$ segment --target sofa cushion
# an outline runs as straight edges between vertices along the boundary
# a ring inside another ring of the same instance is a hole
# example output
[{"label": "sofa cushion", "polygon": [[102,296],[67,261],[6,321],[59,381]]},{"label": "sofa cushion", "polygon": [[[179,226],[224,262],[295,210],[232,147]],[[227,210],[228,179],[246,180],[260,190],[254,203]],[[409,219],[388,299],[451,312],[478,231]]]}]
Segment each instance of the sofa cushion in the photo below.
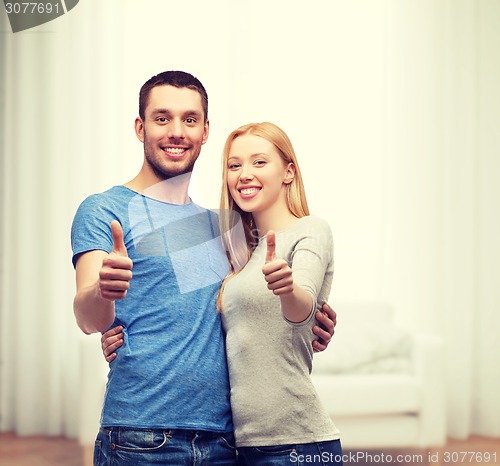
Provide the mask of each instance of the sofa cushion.
[{"label": "sofa cushion", "polygon": [[320,373],[312,374],[312,380],[325,408],[335,421],[336,416],[411,413],[418,412],[421,408],[419,379],[413,375],[407,374],[343,374],[331,375]]},{"label": "sofa cushion", "polygon": [[412,340],[409,332],[390,324],[375,326],[361,322],[353,326],[340,327],[336,332],[328,349],[324,352],[315,354],[313,364],[313,372],[318,373],[327,373],[331,374],[344,373],[411,373],[412,364],[411,360]]}]

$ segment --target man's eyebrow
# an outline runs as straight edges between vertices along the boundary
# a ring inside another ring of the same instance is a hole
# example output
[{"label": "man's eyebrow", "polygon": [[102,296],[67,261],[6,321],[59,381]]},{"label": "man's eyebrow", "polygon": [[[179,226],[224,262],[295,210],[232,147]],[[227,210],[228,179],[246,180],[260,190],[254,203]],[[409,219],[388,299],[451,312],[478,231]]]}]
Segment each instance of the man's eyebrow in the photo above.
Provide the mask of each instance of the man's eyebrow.
[{"label": "man's eyebrow", "polygon": [[[169,110],[164,108],[157,108],[152,111],[152,115],[154,116],[159,115],[170,115],[173,113]],[[189,116],[193,116],[200,117],[202,116],[202,112],[195,110],[186,110],[183,114],[184,117]]]},{"label": "man's eyebrow", "polygon": [[195,116],[200,117],[202,114],[202,112],[195,110],[189,110],[183,113],[185,114],[183,115],[188,116]]},{"label": "man's eyebrow", "polygon": [[152,115],[166,114],[170,114],[170,113],[167,109],[161,108],[157,108],[152,111]]}]

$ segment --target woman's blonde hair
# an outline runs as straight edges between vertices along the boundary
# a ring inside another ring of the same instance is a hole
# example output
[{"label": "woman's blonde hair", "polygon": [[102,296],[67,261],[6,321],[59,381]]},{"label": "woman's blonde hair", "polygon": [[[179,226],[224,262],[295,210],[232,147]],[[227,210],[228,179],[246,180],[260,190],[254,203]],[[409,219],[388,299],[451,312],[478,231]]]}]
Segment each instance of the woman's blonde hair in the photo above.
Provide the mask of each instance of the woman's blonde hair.
[{"label": "woman's blonde hair", "polygon": [[[225,283],[243,268],[258,243],[258,234],[252,213],[241,210],[232,198],[227,185],[229,151],[234,140],[243,135],[252,135],[260,137],[268,141],[274,145],[285,164],[293,163],[295,170],[295,174],[291,182],[285,185],[287,206],[292,214],[298,218],[308,216],[309,212],[302,177],[294,150],[290,140],[284,131],[274,124],[268,122],[246,124],[236,129],[228,136],[223,150],[222,167],[223,181],[220,200],[220,230],[227,253],[230,265],[230,273],[223,282],[217,300],[217,309],[222,310],[221,299]],[[241,229],[236,228],[240,220],[243,227],[244,241],[242,239]]]}]

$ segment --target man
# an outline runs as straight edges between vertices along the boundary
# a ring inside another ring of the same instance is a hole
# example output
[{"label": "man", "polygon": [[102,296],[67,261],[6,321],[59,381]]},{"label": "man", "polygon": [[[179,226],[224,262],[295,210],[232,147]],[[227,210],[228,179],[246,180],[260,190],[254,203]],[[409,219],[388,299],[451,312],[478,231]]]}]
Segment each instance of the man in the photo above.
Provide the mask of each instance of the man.
[{"label": "man", "polygon": [[[215,301],[221,281],[228,271],[227,259],[219,241],[220,234],[215,214],[192,203],[187,193],[192,170],[209,133],[207,94],[202,84],[190,74],[178,70],[156,75],[142,86],[139,98],[139,116],[135,122],[136,135],[144,146],[144,162],[139,174],[130,182],[87,198],[78,209],[72,228],[73,263],[76,269],[77,290],[74,302],[75,317],[80,328],[86,333],[103,332],[113,325],[122,328],[124,343],[111,366],[93,464],[104,465],[112,458],[113,464],[127,465],[156,464],[182,465],[187,464],[234,465],[236,461],[229,398],[229,384],[220,316],[215,309]],[[318,312],[318,319],[329,331],[317,328],[315,333],[324,339],[323,343],[315,342],[316,349],[324,349],[333,333],[336,315],[329,309],[331,320]]]}]

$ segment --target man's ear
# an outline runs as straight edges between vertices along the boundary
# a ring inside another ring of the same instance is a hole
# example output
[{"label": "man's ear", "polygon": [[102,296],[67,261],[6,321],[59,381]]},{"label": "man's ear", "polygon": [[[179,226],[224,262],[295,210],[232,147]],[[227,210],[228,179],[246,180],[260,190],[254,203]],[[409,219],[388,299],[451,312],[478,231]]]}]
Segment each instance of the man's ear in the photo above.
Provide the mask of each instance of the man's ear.
[{"label": "man's ear", "polygon": [[208,138],[209,134],[209,120],[207,119],[204,125],[204,132],[202,140],[202,144],[205,144]]},{"label": "man's ear", "polygon": [[139,117],[137,117],[134,123],[135,131],[137,137],[143,144],[144,142],[144,124],[141,118]]},{"label": "man's ear", "polygon": [[290,184],[293,180],[295,176],[296,168],[295,166],[291,161],[286,168],[286,170],[285,177],[283,182],[286,184]]}]

